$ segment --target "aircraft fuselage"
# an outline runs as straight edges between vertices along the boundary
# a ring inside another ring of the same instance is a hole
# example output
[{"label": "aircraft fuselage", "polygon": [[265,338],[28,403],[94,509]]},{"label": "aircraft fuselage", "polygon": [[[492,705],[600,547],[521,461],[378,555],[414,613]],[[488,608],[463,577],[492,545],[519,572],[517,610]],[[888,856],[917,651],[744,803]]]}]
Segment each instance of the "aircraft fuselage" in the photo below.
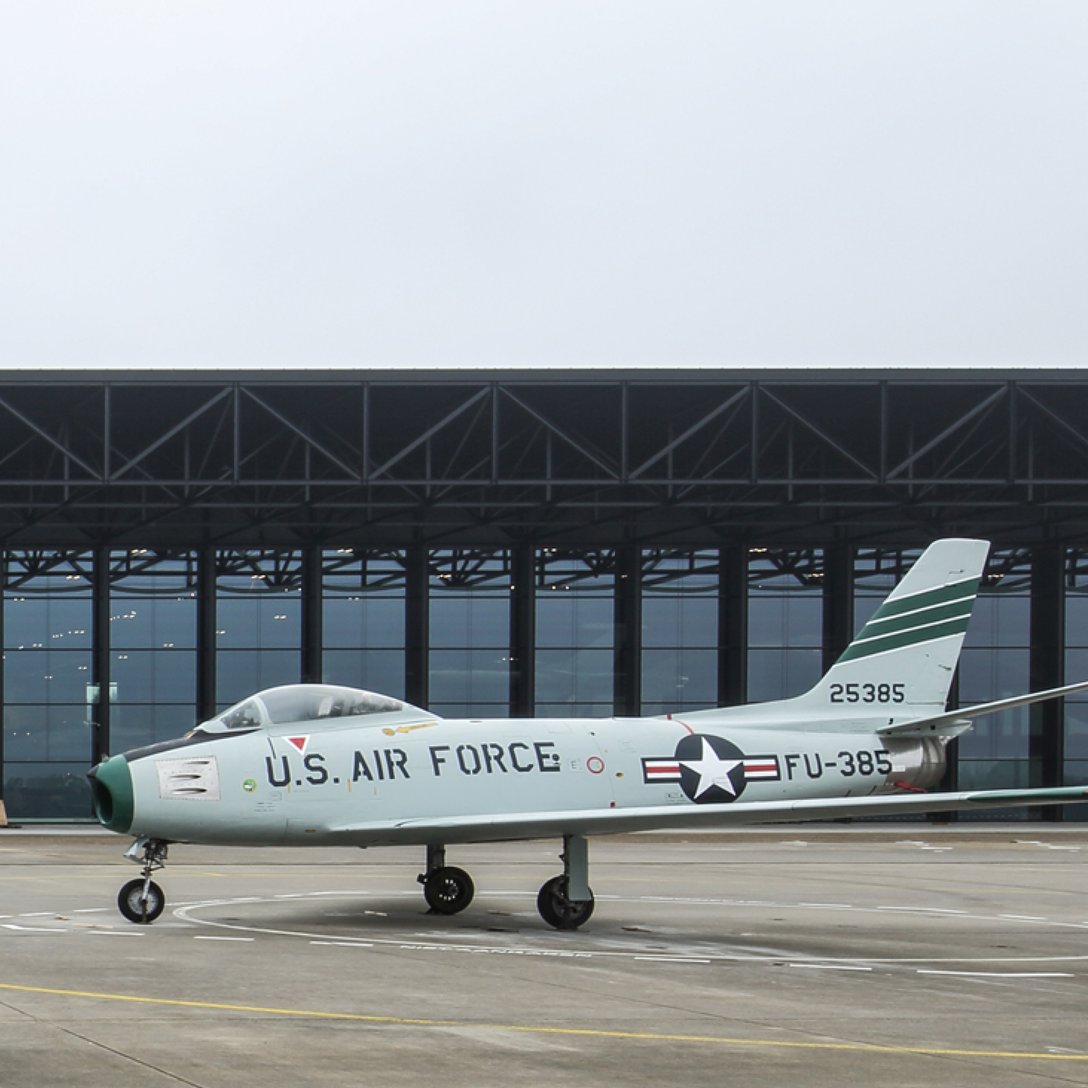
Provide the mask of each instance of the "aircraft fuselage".
[{"label": "aircraft fuselage", "polygon": [[[113,812],[106,825],[137,836],[178,841],[260,844],[426,843],[436,837],[422,825],[435,818],[477,817],[473,828],[445,833],[445,841],[484,841],[506,838],[502,828],[489,829],[477,821],[488,813],[724,805],[809,798],[861,797],[932,786],[943,769],[943,745],[937,740],[897,740],[866,732],[810,733],[721,727],[697,730],[676,719],[566,719],[424,720],[413,722],[352,724],[350,719],[283,730],[269,729],[129,752],[99,769],[95,793],[110,789]],[[384,825],[368,833],[366,824]]]}]

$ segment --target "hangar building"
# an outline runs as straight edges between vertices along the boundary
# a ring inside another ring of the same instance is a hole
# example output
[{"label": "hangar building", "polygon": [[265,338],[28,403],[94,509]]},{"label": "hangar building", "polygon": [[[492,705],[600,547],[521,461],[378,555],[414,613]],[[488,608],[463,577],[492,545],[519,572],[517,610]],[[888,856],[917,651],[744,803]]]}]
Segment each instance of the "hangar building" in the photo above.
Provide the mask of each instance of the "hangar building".
[{"label": "hangar building", "polygon": [[[86,768],[104,754],[173,737],[254,690],[286,682],[324,680],[383,691],[451,716],[648,714],[795,694],[813,682],[926,543],[942,535],[984,536],[995,544],[954,690],[963,704],[1088,677],[1088,371],[419,371],[186,371],[16,372],[0,377],[0,525],[3,583],[2,786],[10,819],[89,819]],[[1088,782],[1088,699],[1004,713],[959,742],[949,784],[990,787]]]}]

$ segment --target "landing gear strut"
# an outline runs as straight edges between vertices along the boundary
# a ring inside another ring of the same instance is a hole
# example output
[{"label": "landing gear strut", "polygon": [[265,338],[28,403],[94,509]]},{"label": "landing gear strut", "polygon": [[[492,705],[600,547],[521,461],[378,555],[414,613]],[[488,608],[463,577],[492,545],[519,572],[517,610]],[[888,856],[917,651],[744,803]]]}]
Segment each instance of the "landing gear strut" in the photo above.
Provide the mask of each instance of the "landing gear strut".
[{"label": "landing gear strut", "polygon": [[538,911],[545,922],[557,929],[572,930],[579,928],[591,917],[595,904],[593,894],[588,885],[588,844],[584,837],[577,835],[566,835],[563,840],[564,846],[561,858],[564,863],[564,873],[551,879],[541,887],[537,899]]},{"label": "landing gear strut", "polygon": [[425,900],[432,913],[452,915],[463,911],[472,901],[475,890],[473,882],[468,873],[457,867],[445,866],[445,845],[427,845],[425,872],[416,877],[423,886]]},{"label": "landing gear strut", "polygon": [[151,873],[164,868],[168,845],[163,840],[140,838],[124,853],[126,858],[142,866],[140,877],[126,882],[119,891],[117,902],[120,913],[128,920],[136,924],[149,924],[160,916],[165,906],[165,896],[160,886],[151,879]]}]

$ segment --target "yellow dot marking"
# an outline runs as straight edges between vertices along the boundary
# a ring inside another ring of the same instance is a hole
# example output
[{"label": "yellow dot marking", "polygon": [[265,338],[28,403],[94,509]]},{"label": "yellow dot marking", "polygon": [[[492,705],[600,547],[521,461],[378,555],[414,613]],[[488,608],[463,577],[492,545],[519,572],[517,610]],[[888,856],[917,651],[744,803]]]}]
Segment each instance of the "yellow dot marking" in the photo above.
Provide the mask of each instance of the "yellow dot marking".
[{"label": "yellow dot marking", "polygon": [[523,1024],[507,1024],[312,1010],[303,1010],[96,992],[0,983],[0,990],[4,991],[171,1007],[288,1017],[335,1020],[364,1023],[448,1029],[452,1028],[615,1040],[701,1044],[734,1047],[846,1052],[894,1056],[960,1057],[1088,1063],[1088,1054],[1079,1054],[889,1045],[841,1042],[772,1040],[688,1034],[630,1031]]}]

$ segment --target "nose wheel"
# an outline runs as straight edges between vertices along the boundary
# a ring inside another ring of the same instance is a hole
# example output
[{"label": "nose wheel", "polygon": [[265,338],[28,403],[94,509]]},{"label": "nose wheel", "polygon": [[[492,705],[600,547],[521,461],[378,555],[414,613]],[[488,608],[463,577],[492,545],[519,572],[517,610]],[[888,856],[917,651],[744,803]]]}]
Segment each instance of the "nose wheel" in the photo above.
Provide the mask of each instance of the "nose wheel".
[{"label": "nose wheel", "polygon": [[160,840],[137,839],[125,854],[126,858],[141,865],[141,876],[125,883],[120,890],[117,899],[118,908],[123,917],[135,924],[150,924],[162,914],[165,906],[165,896],[160,886],[151,879],[151,873],[164,868],[168,844]]},{"label": "nose wheel", "polygon": [[149,924],[160,916],[165,906],[165,896],[160,886],[152,880],[141,877],[126,882],[119,891],[117,902],[120,913],[129,921],[135,924]]}]

